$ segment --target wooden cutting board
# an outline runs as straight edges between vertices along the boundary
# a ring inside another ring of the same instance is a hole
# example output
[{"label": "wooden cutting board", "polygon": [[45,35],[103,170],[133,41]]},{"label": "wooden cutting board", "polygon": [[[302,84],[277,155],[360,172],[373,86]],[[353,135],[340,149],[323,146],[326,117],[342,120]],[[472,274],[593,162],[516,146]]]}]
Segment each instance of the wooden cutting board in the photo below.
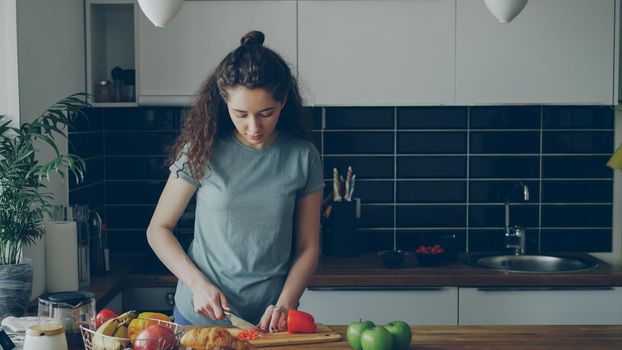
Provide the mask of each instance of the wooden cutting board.
[{"label": "wooden cutting board", "polygon": [[[317,329],[316,333],[310,334],[290,334],[286,332],[270,333],[266,333],[256,340],[252,340],[249,342],[258,347],[278,346],[285,345],[307,344],[318,343],[341,341],[341,336],[337,333],[325,325],[317,322]],[[242,330],[237,328],[227,328],[234,336]]]}]

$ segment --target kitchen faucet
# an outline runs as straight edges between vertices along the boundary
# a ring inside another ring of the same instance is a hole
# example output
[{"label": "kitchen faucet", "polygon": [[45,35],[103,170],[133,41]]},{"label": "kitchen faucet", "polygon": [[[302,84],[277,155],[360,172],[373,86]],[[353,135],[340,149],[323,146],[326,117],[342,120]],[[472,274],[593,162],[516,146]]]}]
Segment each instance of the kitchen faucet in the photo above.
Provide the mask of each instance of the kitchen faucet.
[{"label": "kitchen faucet", "polygon": [[517,187],[521,189],[524,201],[529,201],[529,190],[526,184],[519,182],[512,186],[506,195],[505,200],[505,238],[506,248],[511,248],[515,249],[515,255],[521,255],[525,254],[525,244],[526,240],[524,227],[519,226],[509,227],[510,223],[510,198],[513,192]]}]

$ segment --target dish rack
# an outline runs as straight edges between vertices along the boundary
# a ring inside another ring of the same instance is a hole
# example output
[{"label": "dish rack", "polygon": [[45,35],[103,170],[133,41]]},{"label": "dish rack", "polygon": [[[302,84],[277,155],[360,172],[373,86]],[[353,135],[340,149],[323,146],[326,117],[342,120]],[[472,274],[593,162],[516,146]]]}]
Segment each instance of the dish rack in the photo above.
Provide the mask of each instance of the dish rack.
[{"label": "dish rack", "polygon": [[[134,344],[131,343],[129,338],[110,336],[96,333],[97,328],[94,320],[87,322],[80,323],[80,329],[85,350],[94,350],[115,349],[115,345],[120,343],[124,345],[120,349],[133,349]],[[139,319],[149,321],[149,325],[156,324],[164,326],[172,330],[175,335],[169,336],[165,336],[157,338],[151,338],[144,343],[149,342],[147,348],[151,350],[173,350],[184,349],[180,342],[185,330],[183,326],[179,324],[158,319],[146,318]],[[95,336],[101,337],[97,344],[94,343]]]}]

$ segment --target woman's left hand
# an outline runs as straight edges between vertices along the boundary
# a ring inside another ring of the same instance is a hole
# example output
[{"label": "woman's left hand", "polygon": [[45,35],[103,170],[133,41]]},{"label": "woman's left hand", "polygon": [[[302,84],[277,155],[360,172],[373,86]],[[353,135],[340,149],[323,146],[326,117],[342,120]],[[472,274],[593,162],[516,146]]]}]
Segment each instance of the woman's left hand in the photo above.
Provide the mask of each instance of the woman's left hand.
[{"label": "woman's left hand", "polygon": [[269,305],[266,309],[261,319],[259,324],[259,328],[263,331],[268,331],[271,333],[287,330],[287,318],[288,310],[286,307],[273,305]]}]

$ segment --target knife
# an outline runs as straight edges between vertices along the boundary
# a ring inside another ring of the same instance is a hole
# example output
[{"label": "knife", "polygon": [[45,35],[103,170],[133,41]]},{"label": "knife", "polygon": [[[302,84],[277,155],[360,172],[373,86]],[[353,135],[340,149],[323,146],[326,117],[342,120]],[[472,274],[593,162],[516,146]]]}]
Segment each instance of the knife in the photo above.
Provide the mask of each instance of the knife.
[{"label": "knife", "polygon": [[257,326],[233,314],[229,311],[223,310],[224,313],[227,319],[231,321],[232,325],[238,328],[245,330],[254,330],[258,327]]}]

